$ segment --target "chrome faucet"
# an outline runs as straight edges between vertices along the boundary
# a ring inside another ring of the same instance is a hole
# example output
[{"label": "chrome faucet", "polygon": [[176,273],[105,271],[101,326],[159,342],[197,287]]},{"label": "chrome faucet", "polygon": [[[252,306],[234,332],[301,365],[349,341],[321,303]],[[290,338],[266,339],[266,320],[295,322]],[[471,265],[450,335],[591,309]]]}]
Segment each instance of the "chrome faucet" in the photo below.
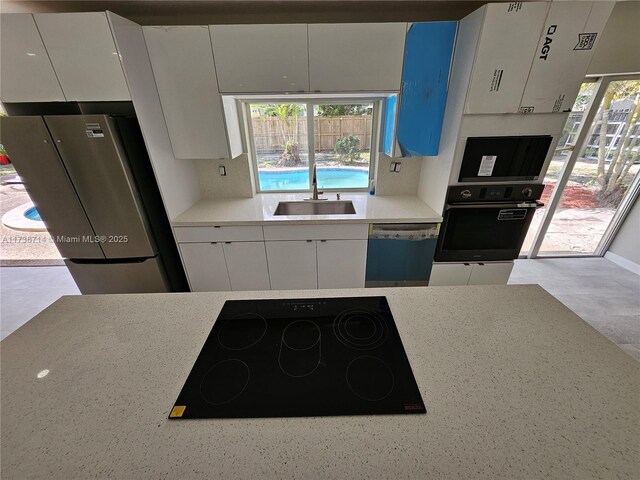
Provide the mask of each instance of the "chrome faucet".
[{"label": "chrome faucet", "polygon": [[323,194],[323,191],[318,191],[317,186],[317,176],[316,165],[314,162],[312,169],[312,198],[305,200],[328,200],[325,198],[319,198],[318,196],[319,194]]}]

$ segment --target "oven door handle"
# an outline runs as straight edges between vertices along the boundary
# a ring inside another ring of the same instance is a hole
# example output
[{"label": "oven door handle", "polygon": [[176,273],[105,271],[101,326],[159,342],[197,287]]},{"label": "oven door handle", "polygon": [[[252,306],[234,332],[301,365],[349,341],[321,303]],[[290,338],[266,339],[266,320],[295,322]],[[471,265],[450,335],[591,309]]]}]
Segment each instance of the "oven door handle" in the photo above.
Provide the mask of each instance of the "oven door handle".
[{"label": "oven door handle", "polygon": [[488,203],[474,202],[454,204],[447,204],[444,210],[457,209],[466,209],[470,208],[474,209],[489,208],[513,209],[520,208],[540,208],[544,206],[544,203],[537,201],[533,202],[524,202],[502,203]]}]

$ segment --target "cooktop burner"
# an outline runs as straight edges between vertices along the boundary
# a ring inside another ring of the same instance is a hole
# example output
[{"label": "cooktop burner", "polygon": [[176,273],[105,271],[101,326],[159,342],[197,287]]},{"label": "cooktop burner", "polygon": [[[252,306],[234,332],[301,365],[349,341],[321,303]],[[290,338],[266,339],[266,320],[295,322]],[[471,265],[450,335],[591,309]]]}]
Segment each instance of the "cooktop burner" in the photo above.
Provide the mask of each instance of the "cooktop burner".
[{"label": "cooktop burner", "polygon": [[427,413],[385,297],[330,298],[227,301],[218,317],[170,414],[170,419],[205,418],[230,418]]}]

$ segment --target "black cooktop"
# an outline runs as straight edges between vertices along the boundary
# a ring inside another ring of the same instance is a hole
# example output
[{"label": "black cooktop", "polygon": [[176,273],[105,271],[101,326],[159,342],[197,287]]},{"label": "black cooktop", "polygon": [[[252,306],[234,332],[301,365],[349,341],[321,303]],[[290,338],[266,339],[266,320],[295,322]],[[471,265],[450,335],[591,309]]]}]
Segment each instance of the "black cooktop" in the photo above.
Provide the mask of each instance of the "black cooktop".
[{"label": "black cooktop", "polygon": [[330,415],[408,414],[427,413],[385,297],[350,297],[346,298],[330,298],[226,301],[176,401],[169,419],[325,416]]}]

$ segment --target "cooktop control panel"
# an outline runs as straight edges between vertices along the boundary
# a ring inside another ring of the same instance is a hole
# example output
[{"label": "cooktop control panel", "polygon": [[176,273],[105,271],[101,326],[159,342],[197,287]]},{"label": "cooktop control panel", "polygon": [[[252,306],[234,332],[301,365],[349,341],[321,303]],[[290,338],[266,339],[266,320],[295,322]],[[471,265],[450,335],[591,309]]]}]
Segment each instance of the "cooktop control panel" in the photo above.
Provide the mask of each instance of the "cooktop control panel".
[{"label": "cooktop control panel", "polygon": [[476,202],[490,202],[513,201],[538,200],[541,196],[545,186],[541,184],[511,185],[506,185],[483,185],[453,186],[449,187],[447,195],[447,203]]}]

